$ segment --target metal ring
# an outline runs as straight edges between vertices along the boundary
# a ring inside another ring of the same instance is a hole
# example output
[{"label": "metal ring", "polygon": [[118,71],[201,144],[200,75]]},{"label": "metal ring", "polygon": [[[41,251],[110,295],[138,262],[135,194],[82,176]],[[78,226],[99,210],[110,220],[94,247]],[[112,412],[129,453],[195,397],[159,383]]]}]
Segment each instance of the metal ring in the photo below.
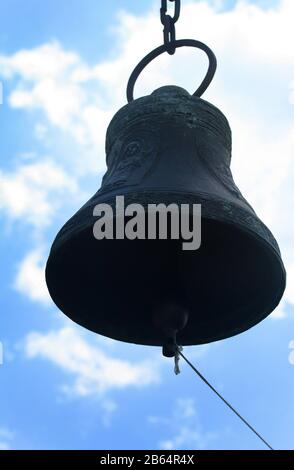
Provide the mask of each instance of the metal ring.
[{"label": "metal ring", "polygon": [[[203,50],[206,54],[209,60],[209,64],[207,72],[202,82],[198,88],[193,95],[199,97],[204,93],[210,84],[215,74],[217,66],[217,61],[215,56],[211,49],[205,44],[199,41],[191,39],[183,39],[177,40],[173,44],[175,48],[186,46],[190,47],[194,47]],[[161,45],[152,51],[143,58],[135,68],[131,74],[127,86],[127,98],[128,102],[133,101],[134,97],[133,98],[134,87],[137,80],[140,74],[147,65],[154,59],[163,53],[168,51],[167,45]]]}]

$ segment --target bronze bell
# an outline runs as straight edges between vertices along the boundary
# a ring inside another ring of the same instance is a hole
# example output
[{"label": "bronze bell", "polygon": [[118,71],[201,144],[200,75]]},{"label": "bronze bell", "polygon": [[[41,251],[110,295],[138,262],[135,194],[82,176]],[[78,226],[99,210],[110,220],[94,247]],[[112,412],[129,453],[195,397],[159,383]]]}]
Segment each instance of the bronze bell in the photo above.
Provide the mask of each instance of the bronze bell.
[{"label": "bronze bell", "polygon": [[[117,112],[109,126],[106,139],[107,169],[100,189],[62,228],[54,241],[46,268],[46,280],[52,299],[65,314],[79,324],[97,333],[126,342],[149,345],[164,345],[169,332],[163,325],[165,312],[174,318],[173,325],[177,323],[179,345],[191,345],[205,343],[229,337],[245,331],[268,316],[279,303],[285,288],[285,272],[276,240],[244,198],[235,184],[230,170],[231,150],[231,131],[227,120],[220,110],[208,102],[176,86],[165,86],[146,96],[129,103]],[[99,203],[107,203],[114,207],[118,195],[124,195],[126,205],[135,202],[147,207],[149,203],[202,204],[202,243],[198,250],[182,251],[180,240],[95,239],[93,235],[94,216],[93,209]]]}]

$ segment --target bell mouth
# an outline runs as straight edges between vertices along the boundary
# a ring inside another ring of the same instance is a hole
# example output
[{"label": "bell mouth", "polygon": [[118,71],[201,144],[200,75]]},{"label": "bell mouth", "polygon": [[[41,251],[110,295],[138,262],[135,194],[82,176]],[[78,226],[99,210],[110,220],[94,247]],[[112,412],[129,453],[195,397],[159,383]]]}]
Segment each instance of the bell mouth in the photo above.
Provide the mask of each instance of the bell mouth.
[{"label": "bell mouth", "polygon": [[202,240],[200,248],[194,251],[183,251],[181,240],[128,240],[96,240],[93,235],[93,225],[89,226],[66,237],[62,242],[54,244],[46,266],[46,279],[50,294],[57,306],[72,320],[90,330],[114,339],[137,344],[162,346],[165,342],[165,335],[154,323],[154,313],[164,301],[172,302],[189,312],[188,324],[178,334],[178,343],[184,345],[202,344],[230,337],[249,329],[270,314],[279,303],[285,288],[285,272],[279,253],[263,238],[239,225],[202,216]]}]

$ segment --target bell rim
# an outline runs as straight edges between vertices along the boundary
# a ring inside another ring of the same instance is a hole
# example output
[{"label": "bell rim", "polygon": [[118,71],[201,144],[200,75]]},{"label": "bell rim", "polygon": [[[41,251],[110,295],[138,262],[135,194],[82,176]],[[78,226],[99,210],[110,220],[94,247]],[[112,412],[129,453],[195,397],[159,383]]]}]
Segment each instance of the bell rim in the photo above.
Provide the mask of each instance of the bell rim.
[{"label": "bell rim", "polygon": [[[279,285],[274,296],[261,315],[256,314],[250,319],[249,315],[245,322],[229,330],[222,334],[207,337],[200,341],[182,341],[181,344],[185,346],[210,343],[238,335],[248,330],[259,323],[271,314],[278,305],[283,295],[286,285],[286,271],[282,259],[278,245],[270,231],[254,213],[250,214],[248,210],[241,208],[230,201],[224,201],[232,208],[237,209],[234,215],[234,220],[229,220],[221,216],[219,211],[220,203],[220,198],[218,198],[218,211],[214,213],[210,211],[206,212],[202,212],[202,218],[213,220],[226,225],[231,225],[245,233],[269,251],[274,258],[276,266],[279,270]],[[92,227],[94,222],[93,211],[90,209],[91,224],[89,224],[89,217],[86,217],[83,224],[78,227],[76,217],[87,208],[91,208],[100,202],[112,204],[115,200],[115,196],[100,194],[90,200],[91,204],[87,203],[72,219],[74,219],[75,230],[67,231],[67,235],[60,238],[57,234],[58,242],[54,241],[46,266],[46,279],[49,291],[50,293],[50,279],[49,271],[51,256],[54,255],[55,250],[59,250],[68,239],[68,237],[75,237],[80,235],[81,231],[85,231]],[[162,191],[145,191],[124,193],[127,203],[135,202],[140,203],[144,206],[143,201],[147,204],[153,202],[161,203],[160,202],[171,203],[177,201],[177,203],[187,203],[188,195],[192,201],[197,204],[204,194],[196,193],[189,194],[176,191],[174,193]],[[73,318],[69,317],[78,324],[91,331],[114,339],[132,344],[140,344],[152,346],[161,346],[163,345],[152,342],[131,341],[127,338],[116,337],[113,335],[108,335],[91,328]],[[240,210],[251,216],[256,222],[267,230],[259,233],[255,230],[251,229],[248,224],[240,223],[240,220],[236,214]],[[55,295],[54,301],[59,308],[68,316],[64,311],[62,307],[62,302],[58,300]],[[246,306],[236,310],[235,314],[249,308]]]},{"label": "bell rim", "polygon": [[[230,329],[226,329],[225,333],[205,337],[203,340],[195,340],[191,341],[187,340],[181,340],[181,332],[178,336],[178,342],[183,346],[189,346],[207,344],[227,339],[238,335],[247,331],[267,318],[275,309],[279,305],[286,287],[286,273],[285,268],[281,259],[276,251],[272,246],[268,244],[268,247],[278,263],[281,271],[280,276],[282,282],[271,302],[260,316],[256,314],[253,316],[246,316],[246,320],[242,323],[235,327]],[[65,312],[61,301],[56,296],[51,296],[49,284],[49,272],[52,253],[50,251],[50,254],[46,264],[45,273],[45,277],[50,295],[55,304],[68,318],[87,330],[115,340],[131,344],[162,347],[162,342],[150,341],[141,341],[131,340],[126,336],[124,337],[106,334],[100,330],[87,326],[85,323],[78,321],[76,317],[72,317]],[[234,314],[239,317],[241,312],[244,312],[249,307],[246,305],[240,308],[235,310]],[[260,239],[256,239],[257,243],[262,243]],[[225,223],[227,222],[219,221],[221,223]],[[251,235],[250,231],[246,232]]]}]

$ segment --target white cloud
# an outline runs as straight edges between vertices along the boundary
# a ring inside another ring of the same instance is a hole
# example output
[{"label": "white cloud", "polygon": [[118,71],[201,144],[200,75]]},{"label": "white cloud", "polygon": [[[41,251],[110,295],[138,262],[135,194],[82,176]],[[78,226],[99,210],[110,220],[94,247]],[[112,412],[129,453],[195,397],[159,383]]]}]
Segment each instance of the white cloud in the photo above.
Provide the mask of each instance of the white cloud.
[{"label": "white cloud", "polygon": [[6,428],[0,427],[0,451],[3,450],[10,450],[11,448],[11,441],[13,440],[14,436],[14,435],[11,431]]},{"label": "white cloud", "polygon": [[15,73],[17,73],[27,80],[36,80],[42,78],[47,78],[48,76],[57,77],[63,74],[67,69],[72,67],[79,62],[78,56],[73,52],[68,53],[59,48],[57,43],[53,43],[54,47],[54,55],[49,45],[44,45],[38,50],[31,51],[25,50],[21,50],[19,51],[11,57],[1,56],[0,61],[0,65],[2,72],[5,77],[10,78]]},{"label": "white cloud", "polygon": [[16,85],[8,99],[10,106],[14,109],[21,109],[41,111],[46,124],[36,123],[36,136],[41,140],[48,132],[48,126],[51,127],[51,137],[53,131],[57,129],[70,136],[80,148],[76,150],[76,155],[71,156],[72,174],[78,173],[78,162],[81,152],[85,152],[88,158],[84,160],[83,165],[87,170],[104,169],[105,165],[103,151],[100,152],[100,158],[93,152],[104,148],[104,138],[107,124],[113,112],[113,108],[109,109],[109,105],[104,104],[103,95],[98,87],[99,83],[92,69],[86,65],[78,55],[70,51],[65,51],[57,41],[28,50],[21,50],[10,56],[0,56],[0,73],[8,80],[16,80]]},{"label": "white cloud", "polygon": [[293,264],[289,264],[287,267],[287,286],[285,296],[286,299],[289,303],[294,305],[294,262]]},{"label": "white cloud", "polygon": [[289,100],[291,104],[294,104],[294,81],[291,81],[289,85],[289,89],[290,93],[289,96]]},{"label": "white cloud", "polygon": [[[102,394],[114,389],[122,389],[128,387],[143,387],[159,382],[159,376],[157,366],[154,362],[149,361],[133,362],[121,359],[117,359],[109,355],[101,348],[88,343],[78,331],[77,329],[70,327],[66,327],[59,330],[43,334],[32,332],[26,337],[25,344],[25,351],[27,358],[31,359],[36,358],[46,359],[66,372],[74,378],[73,384],[64,386],[62,391],[81,396],[86,396],[96,394]],[[113,402],[108,407],[108,412],[113,411]]]},{"label": "white cloud", "polygon": [[287,304],[283,298],[279,305],[274,311],[271,315],[271,318],[275,320],[279,320],[285,318],[286,316],[286,306]]},{"label": "white cloud", "polygon": [[50,122],[62,128],[66,128],[70,125],[71,117],[79,112],[79,107],[83,100],[83,94],[81,89],[70,80],[70,75],[73,70],[80,65],[80,58],[73,52],[64,51],[57,42],[53,42],[41,46],[31,50],[21,50],[10,56],[0,56],[0,69],[3,75],[8,79],[17,76],[21,78],[18,86],[11,94],[9,98],[10,105],[15,108],[32,108],[41,109],[45,111]]},{"label": "white cloud", "polygon": [[45,281],[45,262],[43,254],[40,249],[35,249],[27,254],[18,267],[18,272],[14,284],[15,289],[33,301],[37,301],[44,305],[50,305],[52,302]]},{"label": "white cloud", "polygon": [[78,187],[74,179],[63,170],[64,169],[49,158],[40,161],[28,164],[22,164],[17,167],[15,171],[9,172],[0,171],[0,210],[2,209],[8,218],[13,221],[21,221],[29,224],[36,228],[44,227],[50,224],[56,213],[61,208],[61,197],[63,194],[79,197],[79,192]]},{"label": "white cloud", "polygon": [[284,296],[280,304],[277,309],[273,312],[272,317],[275,319],[281,319],[286,317],[287,313],[286,314],[287,309],[294,305],[294,263],[288,263],[287,266],[287,284]]},{"label": "white cloud", "polygon": [[175,403],[174,409],[169,417],[155,416],[151,416],[148,418],[148,422],[153,425],[160,426],[165,432],[169,434],[169,437],[162,439],[159,443],[159,448],[164,450],[201,449],[208,448],[212,440],[216,439],[217,433],[203,432],[200,425],[194,400],[190,398],[178,398]]},{"label": "white cloud", "polygon": [[116,411],[117,411],[118,407],[117,403],[112,400],[108,399],[104,399],[101,403],[101,405],[103,412],[103,423],[105,427],[110,427],[111,425],[113,416]]}]

